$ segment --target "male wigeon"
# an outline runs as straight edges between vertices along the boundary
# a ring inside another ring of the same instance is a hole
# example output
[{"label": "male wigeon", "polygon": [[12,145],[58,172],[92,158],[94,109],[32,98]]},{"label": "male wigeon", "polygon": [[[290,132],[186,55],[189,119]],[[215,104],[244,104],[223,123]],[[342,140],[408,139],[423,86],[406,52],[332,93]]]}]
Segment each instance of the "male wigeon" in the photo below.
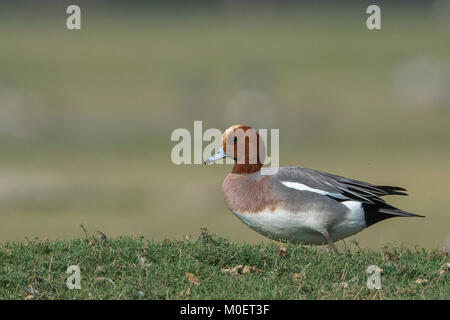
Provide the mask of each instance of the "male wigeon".
[{"label": "male wigeon", "polygon": [[380,186],[319,171],[300,167],[280,167],[274,175],[261,175],[261,168],[264,162],[265,148],[263,141],[253,128],[243,125],[233,125],[222,134],[222,147],[215,154],[205,161],[206,164],[227,157],[234,159],[235,163],[232,172],[225,178],[222,188],[227,206],[236,216],[250,228],[271,239],[281,241],[300,242],[308,244],[322,244],[327,243],[330,249],[336,251],[334,241],[349,237],[378,222],[393,217],[423,217],[399,209],[386,203],[381,197],[387,195],[406,195],[404,188],[391,186]]}]

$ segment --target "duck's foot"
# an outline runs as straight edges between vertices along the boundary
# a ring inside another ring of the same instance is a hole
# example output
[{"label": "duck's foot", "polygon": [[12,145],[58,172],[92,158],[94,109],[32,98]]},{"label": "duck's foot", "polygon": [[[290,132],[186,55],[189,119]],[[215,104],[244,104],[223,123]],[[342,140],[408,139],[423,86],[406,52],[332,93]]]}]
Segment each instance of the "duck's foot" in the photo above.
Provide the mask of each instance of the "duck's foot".
[{"label": "duck's foot", "polygon": [[322,234],[322,235],[326,241],[328,245],[329,250],[336,254],[338,254],[339,253],[334,243],[330,237],[328,231],[326,230],[320,233]]}]

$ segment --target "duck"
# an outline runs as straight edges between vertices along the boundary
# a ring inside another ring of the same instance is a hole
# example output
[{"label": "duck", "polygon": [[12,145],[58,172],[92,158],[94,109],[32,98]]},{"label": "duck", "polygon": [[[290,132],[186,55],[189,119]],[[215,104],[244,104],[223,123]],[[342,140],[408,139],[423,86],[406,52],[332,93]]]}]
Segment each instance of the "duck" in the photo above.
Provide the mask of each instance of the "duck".
[{"label": "duck", "polygon": [[424,216],[404,211],[389,204],[381,197],[389,195],[407,196],[406,189],[394,186],[374,184],[303,167],[277,167],[273,174],[262,173],[261,169],[265,160],[265,147],[264,142],[256,130],[247,125],[233,125],[222,133],[222,146],[210,157],[203,162],[207,164],[212,163],[224,158],[229,158],[235,161],[231,173],[227,175],[222,185],[222,190],[226,205],[233,214],[247,226],[262,235],[275,241],[300,243],[315,245],[327,245],[330,250],[337,253],[335,242],[354,235],[378,222],[395,217],[424,217]]}]

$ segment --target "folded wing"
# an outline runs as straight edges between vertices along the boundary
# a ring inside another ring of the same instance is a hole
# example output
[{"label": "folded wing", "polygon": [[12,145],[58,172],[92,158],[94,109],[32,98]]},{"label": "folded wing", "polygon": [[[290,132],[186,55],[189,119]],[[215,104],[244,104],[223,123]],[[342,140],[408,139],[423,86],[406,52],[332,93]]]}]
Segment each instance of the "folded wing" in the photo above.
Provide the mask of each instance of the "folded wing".
[{"label": "folded wing", "polygon": [[279,169],[276,178],[287,187],[305,191],[315,192],[330,197],[337,201],[357,201],[361,202],[366,212],[376,213],[380,216],[374,218],[385,219],[392,216],[422,216],[407,212],[387,204],[381,197],[388,195],[407,195],[405,188],[393,186],[382,186],[327,173],[321,171],[299,167],[285,167]]}]

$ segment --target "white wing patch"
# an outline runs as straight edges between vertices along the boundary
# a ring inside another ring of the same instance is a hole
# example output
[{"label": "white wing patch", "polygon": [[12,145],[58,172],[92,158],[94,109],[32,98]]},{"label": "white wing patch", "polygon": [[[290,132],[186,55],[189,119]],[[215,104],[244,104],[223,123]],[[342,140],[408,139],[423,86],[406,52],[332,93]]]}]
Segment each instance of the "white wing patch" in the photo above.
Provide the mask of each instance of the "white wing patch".
[{"label": "white wing patch", "polygon": [[342,199],[348,199],[348,198],[341,194],[337,193],[333,193],[318,189],[312,188],[300,183],[296,182],[282,181],[282,185],[283,184],[288,187],[291,188],[303,191],[308,191],[332,197]]}]

